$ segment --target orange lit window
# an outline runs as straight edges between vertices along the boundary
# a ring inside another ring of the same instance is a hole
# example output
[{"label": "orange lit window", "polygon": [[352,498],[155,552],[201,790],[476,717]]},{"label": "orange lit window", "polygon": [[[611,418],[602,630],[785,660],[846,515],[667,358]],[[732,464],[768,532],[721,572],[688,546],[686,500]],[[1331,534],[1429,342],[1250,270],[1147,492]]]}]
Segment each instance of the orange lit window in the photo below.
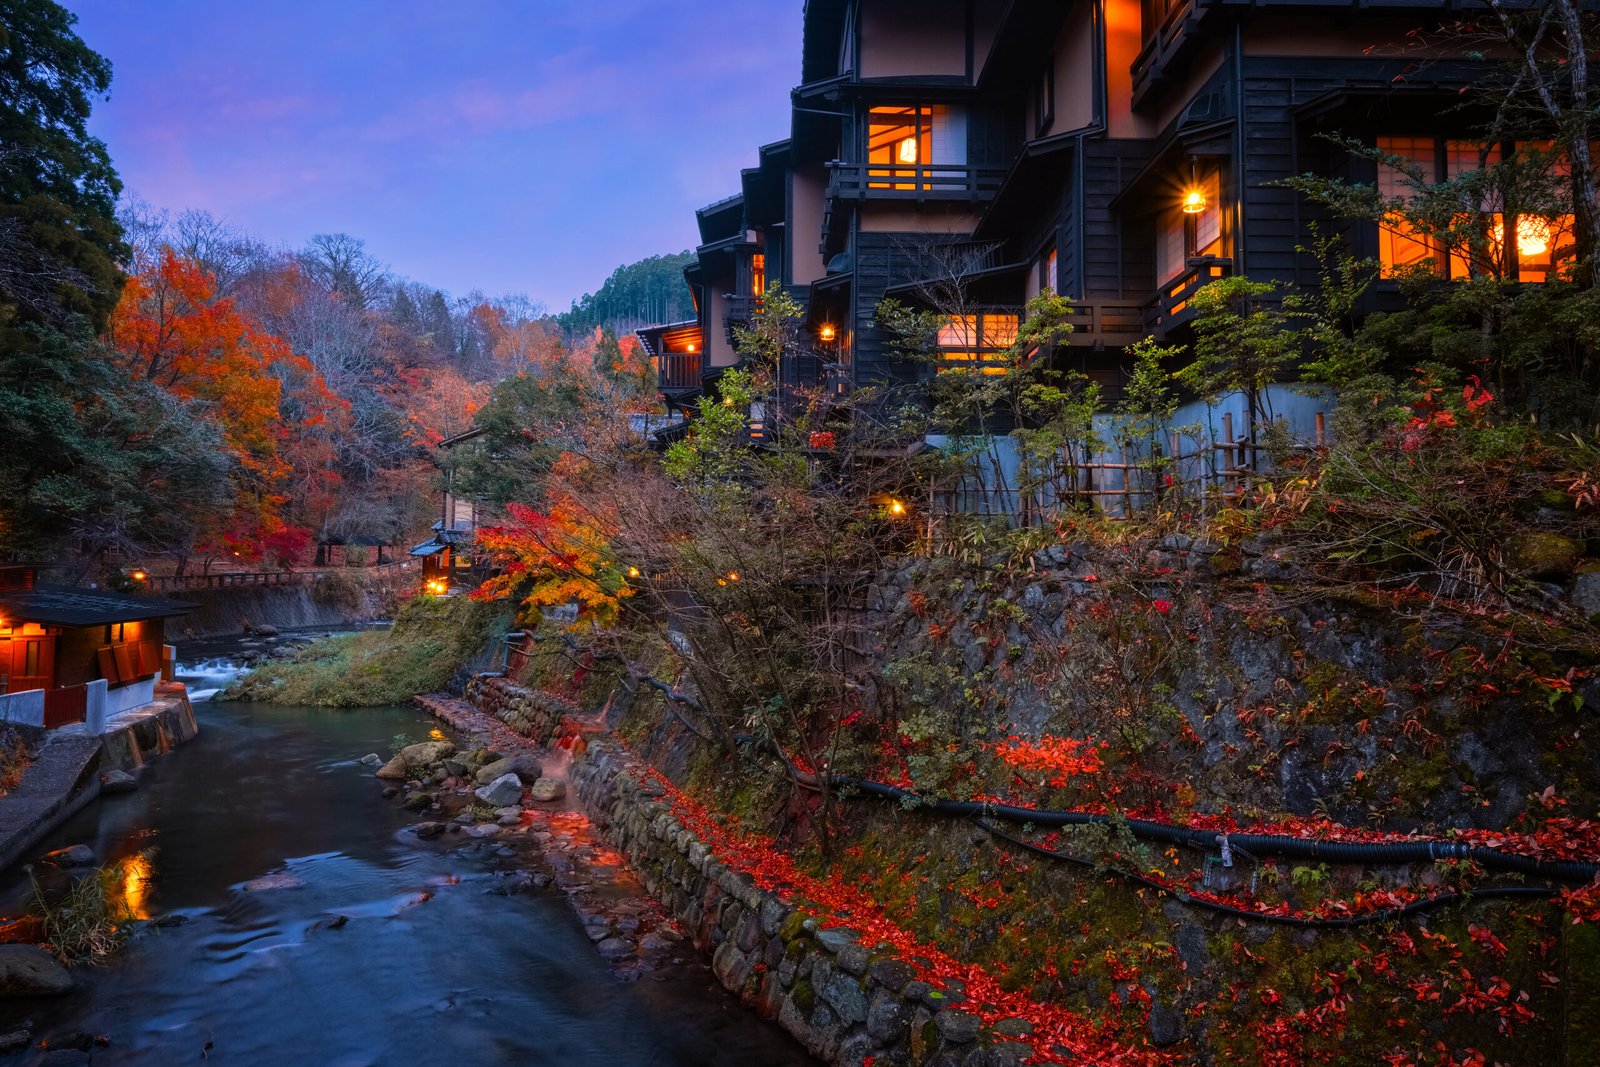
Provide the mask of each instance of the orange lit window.
[{"label": "orange lit window", "polygon": [[752,256],[751,265],[751,295],[759,297],[765,293],[766,283],[765,256],[761,253],[756,253]]},{"label": "orange lit window", "polygon": [[[1383,275],[1389,277],[1403,270],[1421,264],[1436,265],[1437,257],[1434,247],[1412,224],[1392,212],[1381,221],[1379,231],[1379,258]],[[1424,179],[1432,179],[1435,168],[1435,140],[1431,138],[1395,137],[1381,137],[1377,139],[1378,151],[1413,163],[1421,169]],[[1379,193],[1387,200],[1408,199],[1416,194],[1405,171],[1395,166],[1380,165],[1377,184]]]},{"label": "orange lit window", "polygon": [[1007,352],[1017,341],[1021,317],[1014,313],[992,312],[979,314],[946,316],[938,332],[937,343],[940,350],[939,372],[956,371],[977,371],[984,374],[1000,374],[1005,372]]},{"label": "orange lit window", "polygon": [[[1570,214],[1543,215],[1524,213],[1517,216],[1515,220],[1517,279],[1526,282],[1543,282],[1558,276],[1561,265],[1571,261],[1575,253],[1575,217]],[[1516,145],[1520,154],[1528,148],[1551,159],[1551,176],[1565,182],[1571,175],[1570,160],[1554,154],[1554,145],[1548,141]],[[1497,232],[1496,241],[1504,239]]]},{"label": "orange lit window", "polygon": [[[1491,194],[1480,203],[1477,217],[1463,215],[1456,218],[1456,228],[1466,232],[1476,225],[1484,228],[1480,231],[1488,246],[1484,251],[1489,261],[1479,264],[1480,270],[1502,273],[1504,260],[1502,252],[1504,229],[1503,207],[1497,195]],[[1499,146],[1484,146],[1477,142],[1450,140],[1446,142],[1447,178],[1455,179],[1500,161]],[[1473,273],[1468,258],[1470,246],[1465,238],[1449,256],[1449,272],[1451,278],[1467,278]]]},{"label": "orange lit window", "polygon": [[[939,105],[874,107],[869,114],[867,152],[870,189],[923,190],[947,186],[954,188],[965,187],[965,175],[949,174],[949,168],[966,166],[966,123],[964,110]],[[944,182],[934,179],[944,170]]]}]

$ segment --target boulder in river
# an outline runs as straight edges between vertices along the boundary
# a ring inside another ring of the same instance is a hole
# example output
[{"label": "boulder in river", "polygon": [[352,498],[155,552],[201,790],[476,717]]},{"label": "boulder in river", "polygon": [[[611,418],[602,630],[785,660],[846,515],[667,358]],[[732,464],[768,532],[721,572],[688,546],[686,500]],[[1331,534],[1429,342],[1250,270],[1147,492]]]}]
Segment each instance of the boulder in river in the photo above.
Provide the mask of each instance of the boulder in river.
[{"label": "boulder in river", "polygon": [[105,794],[115,794],[135,791],[138,787],[137,779],[133,775],[126,771],[118,769],[112,769],[101,776],[101,791]]},{"label": "boulder in river", "polygon": [[397,755],[375,772],[375,776],[381,779],[399,780],[404,779],[408,776],[408,768],[404,756]]},{"label": "boulder in river", "polygon": [[410,768],[422,768],[432,766],[455,752],[455,745],[448,741],[429,741],[411,745],[400,750],[398,757],[404,760],[406,766]]},{"label": "boulder in river", "polygon": [[360,761],[363,765],[370,766],[381,766],[385,762],[379,754],[375,753],[369,753],[363,757]]},{"label": "boulder in river", "polygon": [[64,967],[46,951],[33,945],[5,944],[0,946],[0,998],[46,996],[62,995],[76,988],[76,982]]},{"label": "boulder in river", "polygon": [[419,791],[406,799],[403,805],[407,810],[420,812],[431,808],[435,799],[433,795],[427,792]]},{"label": "boulder in river", "polygon": [[93,866],[96,862],[95,854],[88,846],[81,844],[76,844],[46,854],[43,859],[60,867],[82,867]]},{"label": "boulder in river", "polygon": [[520,779],[516,773],[508,772],[492,780],[489,784],[476,789],[475,795],[486,804],[496,808],[505,807],[517,803],[520,799],[523,787]]},{"label": "boulder in river", "polygon": [[516,774],[523,783],[531,783],[542,777],[542,766],[535,757],[526,752],[485,764],[477,773],[475,778],[480,785],[486,785],[508,773]]},{"label": "boulder in river", "polygon": [[534,782],[530,788],[530,798],[535,801],[546,802],[558,800],[565,796],[565,783],[558,779],[542,777]]},{"label": "boulder in river", "polygon": [[415,832],[418,838],[425,840],[440,837],[445,831],[445,824],[437,821],[425,821],[415,826]]}]

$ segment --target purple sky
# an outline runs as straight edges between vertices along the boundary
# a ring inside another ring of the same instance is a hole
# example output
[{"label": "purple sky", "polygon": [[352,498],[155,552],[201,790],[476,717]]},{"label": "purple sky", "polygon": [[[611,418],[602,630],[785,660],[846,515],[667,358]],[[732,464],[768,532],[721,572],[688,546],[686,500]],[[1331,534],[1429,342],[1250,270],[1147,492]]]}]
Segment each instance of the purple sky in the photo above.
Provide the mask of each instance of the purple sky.
[{"label": "purple sky", "polygon": [[319,231],[351,233],[399,274],[453,292],[524,293],[559,312],[622,263],[695,245],[693,209],[738,191],[738,168],[754,165],[757,145],[786,137],[788,90],[798,79],[801,0],[729,4],[708,0],[337,0],[310,3],[270,0],[62,0],[80,19],[77,32],[115,67],[111,98],[97,105],[92,121],[131,193],[162,209],[203,208],[267,242],[297,248]]}]

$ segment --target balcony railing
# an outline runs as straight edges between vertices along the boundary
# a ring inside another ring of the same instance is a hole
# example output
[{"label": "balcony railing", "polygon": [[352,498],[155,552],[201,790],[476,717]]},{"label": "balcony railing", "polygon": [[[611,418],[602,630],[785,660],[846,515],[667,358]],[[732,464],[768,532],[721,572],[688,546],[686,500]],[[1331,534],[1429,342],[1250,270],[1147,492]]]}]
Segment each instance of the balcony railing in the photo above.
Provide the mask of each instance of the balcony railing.
[{"label": "balcony railing", "polygon": [[1199,289],[1212,282],[1230,276],[1232,272],[1232,260],[1218,257],[1200,257],[1188,260],[1186,269],[1161,287],[1151,308],[1150,333],[1164,334],[1190,321],[1194,316],[1191,300]]},{"label": "balcony railing", "polygon": [[668,353],[657,357],[658,388],[664,390],[683,390],[700,388],[702,368],[700,353]]},{"label": "balcony railing", "polygon": [[738,296],[729,293],[725,298],[726,311],[724,321],[727,339],[730,346],[736,347],[735,330],[740,327],[748,328],[760,312],[763,305],[762,297],[751,296]]},{"label": "balcony railing", "polygon": [[981,200],[993,197],[1004,181],[1005,168],[972,166],[965,164],[835,164],[828,190],[828,197],[908,199],[960,199]]},{"label": "balcony railing", "polygon": [[1136,103],[1159,81],[1184,44],[1200,14],[1199,9],[1210,6],[1207,0],[1167,0],[1167,10],[1159,25],[1147,31],[1145,42],[1132,65],[1134,98]]},{"label": "balcony railing", "polygon": [[1127,302],[1085,302],[1074,302],[1072,309],[1072,320],[1074,328],[1068,343],[1074,346],[1101,345],[1107,348],[1120,348],[1134,343],[1147,334],[1147,310],[1145,305]]}]

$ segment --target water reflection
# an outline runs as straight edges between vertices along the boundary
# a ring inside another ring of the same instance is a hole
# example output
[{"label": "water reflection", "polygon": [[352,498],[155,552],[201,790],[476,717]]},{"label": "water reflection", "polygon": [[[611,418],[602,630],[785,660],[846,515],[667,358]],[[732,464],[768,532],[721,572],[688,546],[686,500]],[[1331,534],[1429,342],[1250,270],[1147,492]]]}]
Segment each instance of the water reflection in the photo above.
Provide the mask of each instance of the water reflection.
[{"label": "water reflection", "polygon": [[[785,1065],[812,1062],[788,1037],[756,1019],[720,990],[702,965],[676,971],[669,982],[622,983],[598,955],[563,897],[553,893],[509,897],[486,894],[509,860],[493,844],[472,850],[421,844],[406,829],[408,818],[380,792],[361,756],[436,736],[437,724],[409,708],[347,712],[204,703],[199,739],[143,769],[138,792],[105,798],[78,816],[38,850],[85,842],[107,865],[111,890],[134,916],[188,920],[165,929],[146,927],[114,964],[80,971],[83,991],[57,1002],[0,1002],[0,1034],[27,1017],[41,1037],[73,1030],[110,1035],[112,1046],[94,1051],[96,1066],[192,1062],[210,1042],[212,1059],[241,1064],[413,1064],[425,1048],[428,1059],[469,1064],[560,1063],[567,1067],[626,1065]],[[20,913],[27,878],[19,871],[0,879],[0,915]]]}]

